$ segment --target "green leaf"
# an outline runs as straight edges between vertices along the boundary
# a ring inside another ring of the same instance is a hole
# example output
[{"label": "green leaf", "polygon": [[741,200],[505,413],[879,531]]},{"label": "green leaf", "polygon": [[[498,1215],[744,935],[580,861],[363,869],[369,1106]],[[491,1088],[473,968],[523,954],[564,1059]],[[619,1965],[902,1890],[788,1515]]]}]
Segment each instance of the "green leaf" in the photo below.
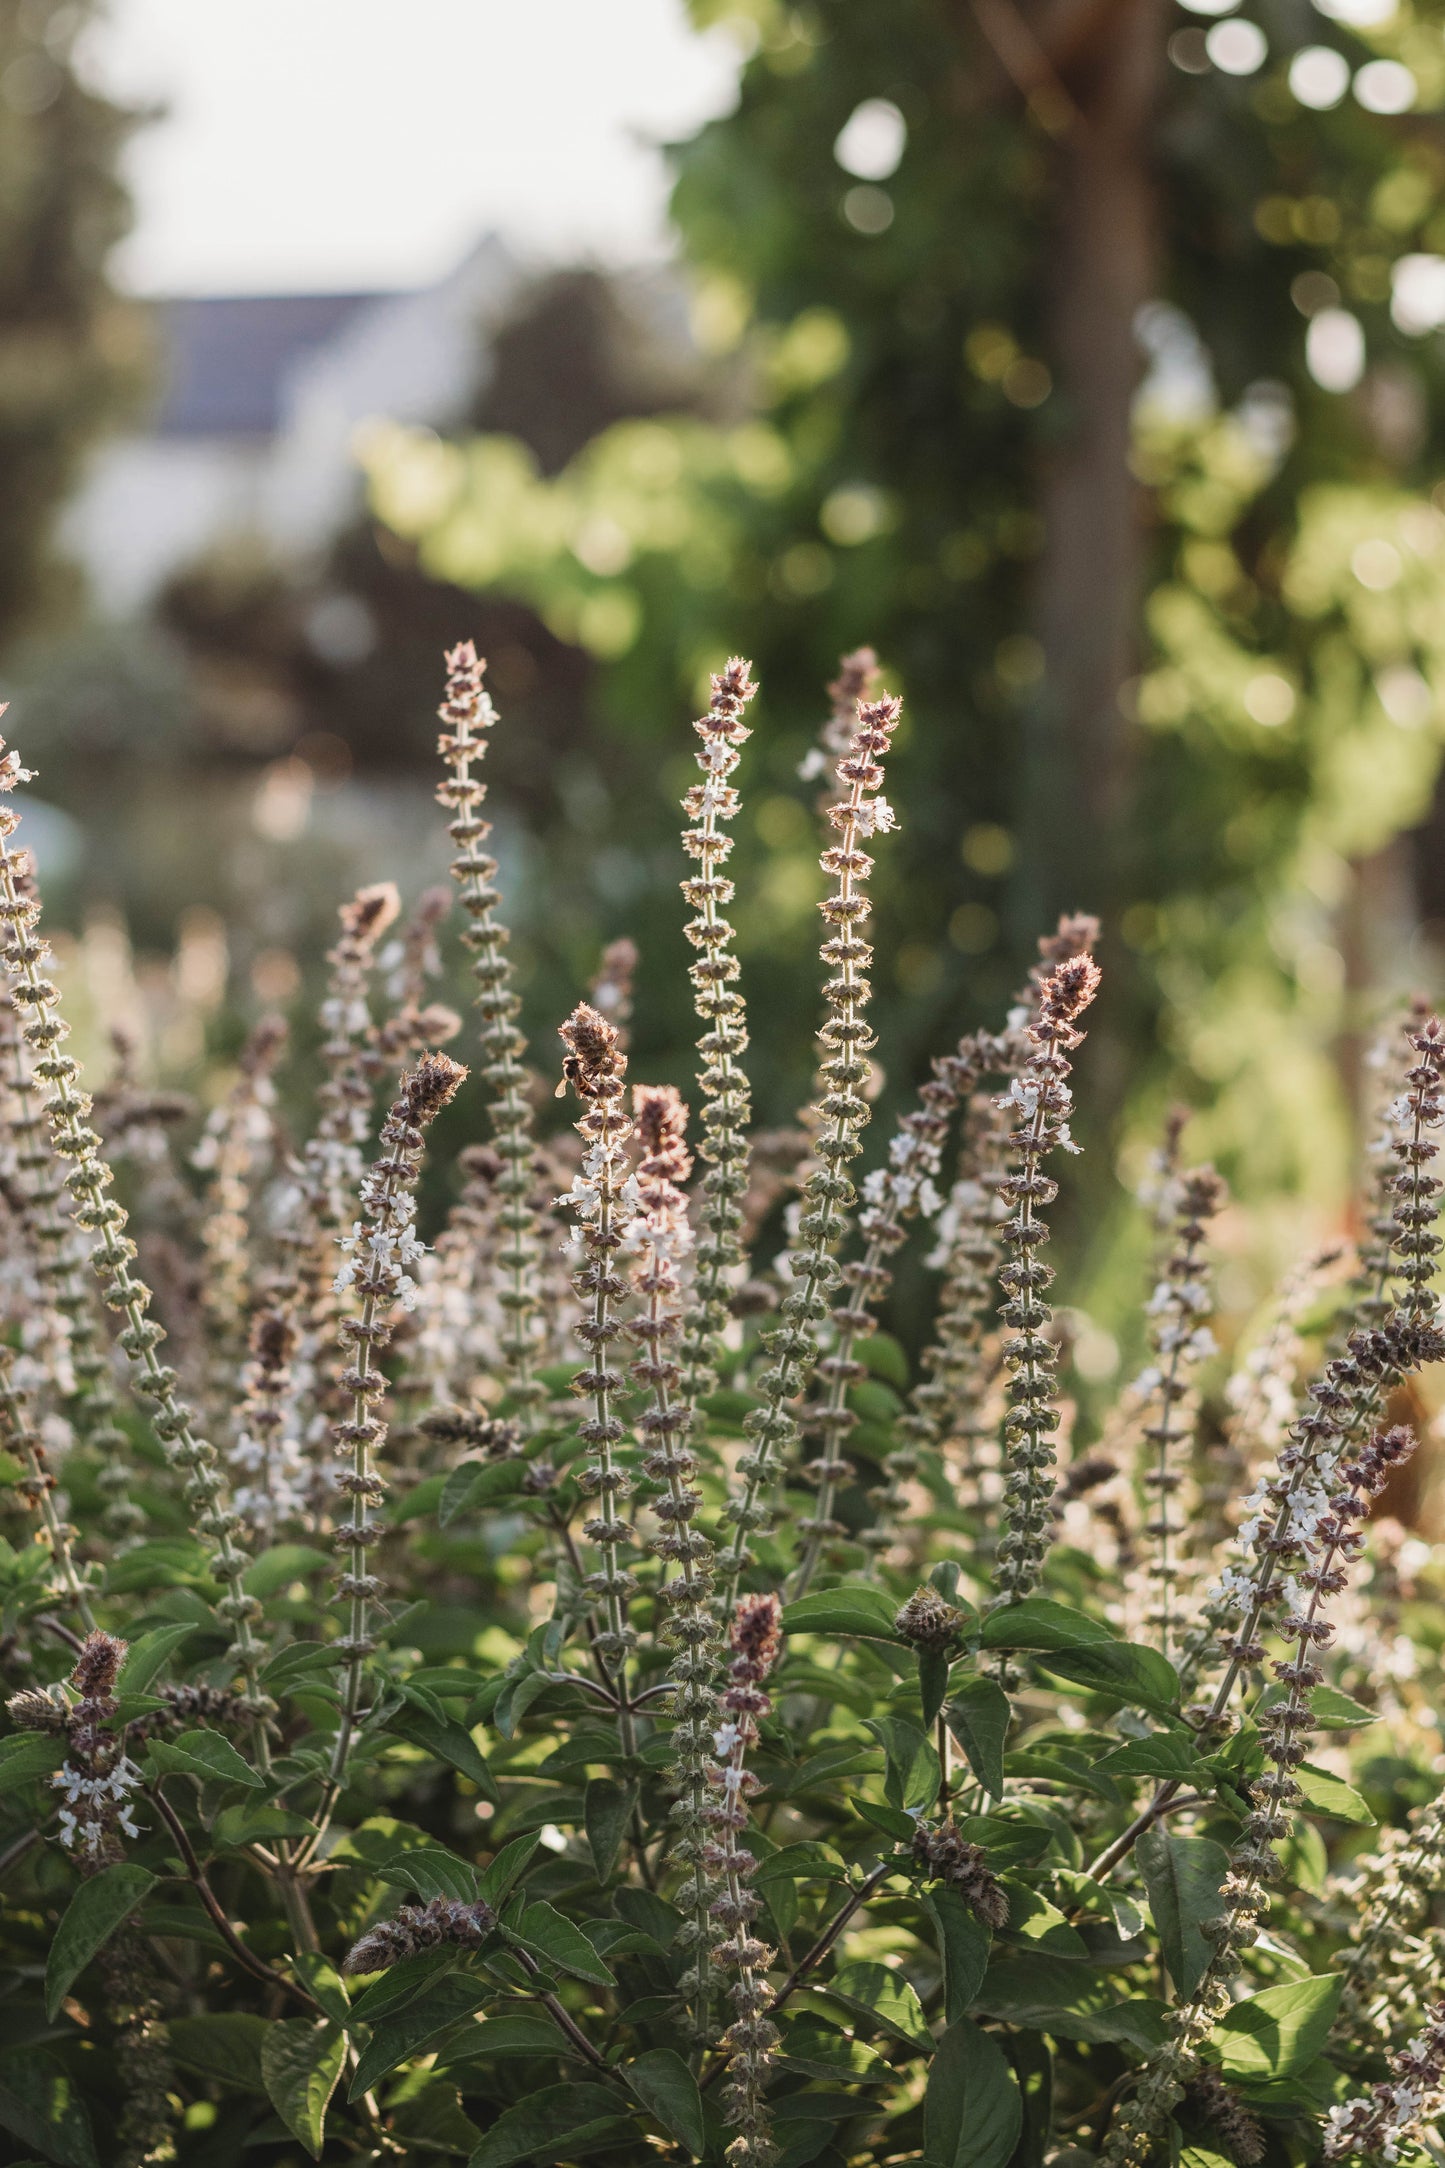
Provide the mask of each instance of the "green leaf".
[{"label": "green leaf", "polygon": [[100,2168],[86,2106],[72,2078],[51,2054],[31,2054],[9,2058],[0,2067],[0,2126],[60,2168]]},{"label": "green leaf", "polygon": [[441,2058],[446,2065],[496,2056],[543,2056],[553,2059],[565,2051],[565,2044],[551,2021],[539,2015],[517,2012],[488,2019],[460,2034],[446,2045]]},{"label": "green leaf", "polygon": [[295,1543],[286,1543],[273,1546],[259,1555],[245,1573],[242,1585],[247,1593],[262,1599],[272,1597],[295,1581],[304,1581],[308,1575],[333,1565],[332,1556],[313,1546]]},{"label": "green leaf", "polygon": [[445,1528],[465,1513],[501,1498],[518,1495],[523,1490],[528,1468],[526,1459],[514,1458],[492,1462],[464,1462],[449,1472],[440,1495],[437,1511],[440,1525]]},{"label": "green leaf", "polygon": [[261,2064],[262,2047],[270,2025],[267,2020],[245,2013],[218,2013],[170,2020],[167,2029],[168,2043],[176,2061],[215,2080],[258,2093],[266,2091]]},{"label": "green leaf", "polygon": [[613,1977],[584,1933],[547,1902],[536,1902],[525,1906],[517,1920],[506,1922],[504,1932],[527,1948],[533,1955],[581,1979],[604,1986],[613,1985]]},{"label": "green leaf", "polygon": [[350,2020],[350,1995],[347,1985],[331,1963],[319,1952],[302,1952],[293,1961],[293,1969],[320,2005],[325,2015],[345,2027]]},{"label": "green leaf", "polygon": [[682,2057],[672,2050],[658,2049],[644,2054],[622,2072],[640,2102],[688,2154],[698,2157],[703,2152],[706,2136],[702,2102],[697,2082]]},{"label": "green leaf", "polygon": [[53,2021],[72,1984],[109,1937],[156,1885],[156,1877],[137,1864],[126,1862],[109,1867],[80,1884],[59,1924],[49,1950],[46,1971],[46,2016]]},{"label": "green leaf", "polygon": [[493,1986],[475,1977],[455,1972],[443,1975],[400,2010],[376,2020],[369,2043],[361,2055],[350,2082],[348,2100],[356,2100],[390,2071],[411,2058],[424,2044],[467,2018],[496,1992]]},{"label": "green leaf", "polygon": [[1212,1955],[1212,1946],[1201,1932],[1202,1924],[1222,1911],[1221,1887],[1228,1869],[1228,1856],[1223,1847],[1208,1838],[1178,1836],[1156,1826],[1140,1835],[1135,1854],[1143,1877],[1164,1962],[1179,1995],[1187,1998],[1195,1989]]},{"label": "green leaf", "polygon": [[1047,1599],[1032,1597],[990,1613],[984,1620],[979,1642],[986,1649],[1014,1649],[1040,1651],[1064,1651],[1117,1640],[1108,1627],[1099,1621]]},{"label": "green leaf", "polygon": [[1110,1776],[1147,1776],[1156,1778],[1189,1780],[1199,1775],[1200,1756],[1197,1738],[1191,1732],[1159,1731],[1141,1739],[1132,1740],[1104,1756],[1095,1766]]},{"label": "green leaf", "polygon": [[272,1692],[303,1690],[306,1676],[336,1667],[341,1662],[341,1654],[333,1644],[302,1642],[294,1642],[283,1648],[267,1662],[260,1674],[261,1681]]},{"label": "green leaf", "polygon": [[1311,1811],[1353,1824],[1373,1825],[1376,1819],[1360,1792],[1348,1783],[1315,1765],[1304,1763],[1293,1770],[1292,1774],[1299,1785],[1306,1805]]},{"label": "green leaf", "polygon": [[174,1652],[198,1630],[194,1624],[159,1626],[130,1644],[122,1669],[120,1683],[126,1695],[143,1694],[156,1678]]},{"label": "green leaf", "polygon": [[1326,1973],[1275,1987],[1233,2005],[1217,2023],[1209,2044],[1226,2079],[1242,2081],[1275,2080],[1296,2076],[1321,2054],[1333,2024],[1343,1985],[1343,1975]]},{"label": "green leaf", "polygon": [[1004,1788],[1003,1752],[1011,1718],[1010,1699],[995,1680],[979,1676],[966,1681],[946,1703],[943,1714],[948,1729],[963,1750],[973,1774],[989,1795],[1001,1798]]},{"label": "green leaf", "polygon": [[938,1796],[941,1780],[941,1767],[938,1754],[930,1739],[917,1725],[904,1718],[867,1719],[865,1727],[883,1747],[887,1764],[885,1791],[889,1803],[901,1810],[931,1806]]},{"label": "green leaf", "polygon": [[949,2024],[966,2014],[971,2006],[988,1969],[991,1935],[958,1892],[942,1886],[923,1892],[922,1900],[935,1925],[944,1972],[946,2015]]},{"label": "green leaf", "polygon": [[611,1875],[640,1794],[638,1784],[624,1785],[608,1778],[593,1778],[585,1786],[583,1805],[584,1828],[598,1881],[605,1885]]},{"label": "green leaf", "polygon": [[1167,1659],[1155,1650],[1142,1645],[1112,1641],[1102,1641],[1075,1648],[1041,1652],[1038,1659],[1044,1668],[1092,1691],[1108,1694],[1127,1704],[1165,1715],[1177,1711],[1180,1693],[1178,1675]]},{"label": "green leaf", "polygon": [[202,1780],[241,1784],[253,1789],[264,1788],[265,1780],[242,1756],[221,1732],[196,1728],[185,1732],[173,1740],[152,1742],[149,1753],[149,1773],[160,1775],[176,1773],[194,1776]]},{"label": "green leaf", "polygon": [[610,2140],[635,2127],[627,2102],[611,2089],[588,2083],[572,2083],[546,2088],[500,2114],[470,2158],[469,2168],[513,2168],[513,2164],[532,2160],[553,2161],[575,2157],[599,2139]]},{"label": "green leaf", "polygon": [[1022,2102],[1014,2072],[998,2042],[966,2018],[957,2021],[943,2034],[930,2065],[923,2107],[923,2149],[927,2168],[1006,2168],[1019,2138],[1023,2120]]},{"label": "green leaf", "polygon": [[1121,2041],[1146,2055],[1164,2040],[1164,2006],[1155,2000],[1142,1998],[1119,1999],[1117,1980],[1102,1969],[1033,1950],[992,1961],[975,2001],[976,2011],[1034,2030],[1048,2031],[1063,2039],[1090,2041]]},{"label": "green leaf", "polygon": [[0,1742],[0,1796],[41,1776],[51,1774],[58,1769],[67,1754],[64,1736],[38,1733],[18,1733]]},{"label": "green leaf", "polygon": [[1310,1698],[1310,1716],[1313,1727],[1327,1730],[1355,1728],[1380,1721],[1380,1711],[1367,1708],[1334,1686],[1322,1685],[1314,1689]]},{"label": "green leaf", "polygon": [[447,1763],[476,1785],[484,1797],[494,1804],[501,1804],[489,1766],[468,1730],[456,1719],[434,1717],[414,1703],[406,1703],[386,1720],[385,1729]]},{"label": "green leaf", "polygon": [[931,1728],[936,1720],[948,1691],[952,1659],[947,1649],[920,1647],[917,1652],[919,1690],[924,1726]]},{"label": "green leaf", "polygon": [[785,1608],[782,1627],[786,1633],[820,1633],[879,1640],[899,1644],[905,1643],[895,1624],[898,1604],[873,1583],[843,1582],[828,1590],[807,1594]]},{"label": "green leaf", "polygon": [[916,1820],[898,1808],[860,1797],[851,1798],[850,1805],[855,1813],[902,1844],[911,1844],[917,1828]]},{"label": "green leaf", "polygon": [[415,1890],[425,1901],[441,1896],[473,1903],[478,1895],[478,1874],[473,1866],[445,1848],[437,1845],[427,1845],[410,1849],[380,1870],[382,1878],[391,1885]]},{"label": "green leaf", "polygon": [[321,2157],[326,2112],[340,2074],[346,2050],[346,2036],[339,2026],[328,2021],[317,2024],[307,2018],[272,2022],[267,2028],[261,2051],[261,2069],[267,2093],[284,2124],[315,2159]]},{"label": "green leaf", "polygon": [[482,1874],[479,1886],[479,1896],[495,1909],[499,1909],[519,1879],[540,1844],[540,1833],[535,1832],[514,1839],[497,1852]]},{"label": "green leaf", "polygon": [[880,1963],[865,1960],[848,1963],[820,1988],[823,1993],[870,2019],[876,2026],[914,2048],[931,2049],[934,2040],[913,1987],[901,1973]]},{"label": "green leaf", "polygon": [[853,1352],[856,1358],[864,1363],[873,1377],[880,1378],[903,1394],[909,1390],[910,1374],[908,1358],[901,1344],[891,1335],[881,1332],[860,1338],[854,1343]]},{"label": "green leaf", "polygon": [[303,1837],[315,1833],[316,1825],[301,1816],[279,1808],[247,1801],[225,1808],[216,1816],[212,1829],[212,1839],[219,1850],[237,1850],[254,1843],[265,1843],[281,1837]]},{"label": "green leaf", "polygon": [[459,1952],[453,1947],[444,1946],[404,1958],[384,1971],[359,1993],[350,2008],[347,2022],[351,2030],[361,2024],[376,2024],[426,1993],[440,1979],[450,1974],[457,1967]]},{"label": "green leaf", "polygon": [[891,2079],[891,2068],[882,2056],[862,2042],[843,2035],[807,2016],[793,2020],[787,2027],[779,2056],[780,2066],[810,2077],[860,2083],[882,2083]]},{"label": "green leaf", "polygon": [[1009,1917],[1001,1935],[1048,1951],[1056,1956],[1086,1958],[1089,1953],[1082,1936],[1067,1920],[1062,1911],[1026,1884],[1010,1877],[1003,1881],[1009,1904]]}]

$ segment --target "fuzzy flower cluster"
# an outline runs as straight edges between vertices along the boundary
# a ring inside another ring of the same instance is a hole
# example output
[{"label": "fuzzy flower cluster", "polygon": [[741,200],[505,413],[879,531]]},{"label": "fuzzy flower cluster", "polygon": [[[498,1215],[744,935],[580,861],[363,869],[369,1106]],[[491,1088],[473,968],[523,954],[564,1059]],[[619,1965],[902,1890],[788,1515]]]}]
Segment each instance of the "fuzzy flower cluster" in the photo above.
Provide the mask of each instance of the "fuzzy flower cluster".
[{"label": "fuzzy flower cluster", "polygon": [[1333,2106],[1326,2117],[1325,2159],[1338,2160],[1361,2154],[1395,2163],[1404,2144],[1419,2136],[1423,2126],[1436,2122],[1445,2106],[1445,2000],[1432,2007],[1425,2027],[1392,2061],[1390,2079],[1374,2086],[1368,2096]]},{"label": "fuzzy flower cluster", "polygon": [[600,1658],[612,1672],[621,1668],[637,1639],[628,1622],[629,1605],[638,1583],[620,1556],[633,1539],[633,1530],[617,1509],[630,1490],[630,1480],[613,1457],[625,1428],[613,1405],[623,1386],[622,1374],[610,1367],[611,1348],[627,1329],[617,1313],[629,1290],[615,1267],[632,1211],[640,1200],[625,1149],[633,1127],[623,1108],[627,1062],[619,1047],[620,1031],[586,1003],[580,1003],[559,1032],[564,1044],[563,1085],[571,1087],[584,1108],[575,1126],[583,1141],[582,1172],[564,1202],[579,1216],[584,1259],[573,1283],[584,1309],[576,1327],[590,1366],[572,1378],[573,1392],[590,1400],[591,1412],[578,1426],[578,1436],[591,1451],[579,1477],[585,1491],[599,1502],[582,1531],[600,1553],[600,1567],[583,1580],[584,1593],[603,1608],[604,1628],[593,1640]]},{"label": "fuzzy flower cluster", "polygon": [[69,1682],[80,1696],[68,1714],[68,1757],[51,1781],[65,1802],[59,1810],[60,1842],[98,1863],[120,1856],[120,1837],[139,1837],[130,1801],[142,1782],[140,1771],[125,1754],[112,1724],[118,1707],[114,1688],[126,1654],[126,1643],[96,1629],[88,1635]]},{"label": "fuzzy flower cluster", "polygon": [[[856,1194],[846,1169],[862,1148],[860,1138],[871,1112],[864,1090],[876,1038],[865,1018],[871,988],[865,976],[874,952],[860,932],[872,913],[865,886],[875,863],[859,846],[864,808],[873,806],[884,779],[883,763],[901,718],[902,701],[886,696],[859,703],[853,739],[836,772],[847,793],[826,815],[840,839],[821,854],[820,865],[836,886],[818,908],[831,931],[821,947],[823,962],[836,973],[823,987],[830,1014],[819,1032],[822,1054],[813,1168],[807,1178],[789,1287],[780,1305],[781,1323],[762,1335],[771,1361],[756,1383],[764,1405],[749,1412],[745,1425],[752,1449],[738,1462],[742,1483],[725,1510],[734,1531],[720,1568],[730,1595],[736,1588],[756,1533],[770,1527],[777,1513],[766,1497],[775,1482],[782,1453],[799,1428],[790,1403],[806,1387],[819,1353],[820,1332],[828,1313],[826,1294],[843,1277],[834,1253]],[[816,1527],[805,1540],[802,1574],[810,1573],[820,1536]],[[836,1461],[831,1435],[825,1442],[825,1461]]]},{"label": "fuzzy flower cluster", "polygon": [[951,1820],[935,1828],[920,1819],[912,1840],[912,1857],[925,1878],[942,1882],[962,1896],[976,1917],[987,1927],[997,1930],[1007,1925],[1010,1910],[1007,1893],[988,1865],[984,1848],[965,1839]]},{"label": "fuzzy flower cluster", "polygon": [[1004,1422],[1007,1466],[1004,1488],[1004,1530],[998,1546],[998,1605],[1019,1602],[1036,1587],[1053,1524],[1050,1510],[1058,1410],[1054,1403],[1055,1348],[1048,1334],[1053,1315],[1044,1297],[1054,1275],[1039,1253],[1049,1234],[1041,1213],[1057,1197],[1057,1184],[1041,1170],[1044,1157],[1054,1149],[1076,1150],[1070,1135],[1069,1054],[1083,1042],[1078,1020],[1096,997],[1101,973],[1088,950],[1060,960],[1041,984],[1036,1017],[1025,1028],[1034,1051],[997,1106],[1010,1117],[1015,1169],[1000,1186],[1000,1195],[1011,1214],[1000,1231],[1009,1255],[998,1276],[1006,1298],[998,1313],[1009,1333],[1001,1352],[1011,1376],[1010,1403]]},{"label": "fuzzy flower cluster", "polygon": [[750,1089],[742,1061],[748,1045],[745,1002],[739,987],[740,965],[732,947],[734,932],[724,913],[736,890],[723,870],[734,846],[725,825],[735,818],[740,796],[730,780],[750,731],[743,717],[757,689],[746,660],[735,656],[712,679],[708,712],[693,726],[701,743],[696,758],[705,780],[690,787],[682,803],[692,826],[683,832],[683,847],[698,867],[682,884],[682,894],[694,914],[684,931],[697,956],[689,971],[695,1010],[704,1031],[696,1046],[701,1060],[697,1081],[702,1101],[699,1152],[704,1162],[695,1279],[682,1345],[683,1387],[692,1406],[715,1383],[718,1340],[728,1321],[731,1286],[741,1260],[742,1197],[747,1187]]}]

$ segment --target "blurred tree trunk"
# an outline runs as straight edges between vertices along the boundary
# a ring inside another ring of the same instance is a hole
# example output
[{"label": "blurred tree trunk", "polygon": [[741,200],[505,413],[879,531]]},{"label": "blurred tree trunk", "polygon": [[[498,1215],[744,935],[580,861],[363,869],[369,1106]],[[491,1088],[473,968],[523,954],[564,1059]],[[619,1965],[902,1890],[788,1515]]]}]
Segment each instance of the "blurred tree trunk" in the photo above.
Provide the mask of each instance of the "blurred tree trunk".
[{"label": "blurred tree trunk", "polygon": [[1152,145],[1165,60],[1162,0],[1106,0],[1038,32],[1056,73],[1032,101],[1055,137],[1056,221],[1048,270],[1051,299],[1051,346],[1065,433],[1043,479],[1044,544],[1036,607],[1045,668],[1034,724],[1032,799],[1035,832],[1024,860],[1037,869],[1036,914],[1086,907],[1107,914],[1123,888],[1122,827],[1128,799],[1131,729],[1120,705],[1121,689],[1136,667],[1146,501],[1129,467],[1131,407],[1142,364],[1134,328],[1139,309],[1159,291]]}]

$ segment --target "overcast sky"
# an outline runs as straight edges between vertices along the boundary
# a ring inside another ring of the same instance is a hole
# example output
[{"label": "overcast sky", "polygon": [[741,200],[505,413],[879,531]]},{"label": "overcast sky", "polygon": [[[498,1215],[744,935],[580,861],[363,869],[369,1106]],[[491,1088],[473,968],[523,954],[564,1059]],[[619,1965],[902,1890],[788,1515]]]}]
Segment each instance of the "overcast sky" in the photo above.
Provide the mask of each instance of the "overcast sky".
[{"label": "overcast sky", "polygon": [[699,38],[687,25],[682,0],[111,0],[110,21],[92,33],[85,64],[106,90],[129,101],[165,100],[169,115],[140,134],[129,161],[139,222],[116,267],[128,285],[141,293],[332,289],[419,284],[448,268],[479,233],[490,228],[547,257],[635,258],[663,245],[666,174],[656,144],[731,106],[737,53],[720,32]]}]

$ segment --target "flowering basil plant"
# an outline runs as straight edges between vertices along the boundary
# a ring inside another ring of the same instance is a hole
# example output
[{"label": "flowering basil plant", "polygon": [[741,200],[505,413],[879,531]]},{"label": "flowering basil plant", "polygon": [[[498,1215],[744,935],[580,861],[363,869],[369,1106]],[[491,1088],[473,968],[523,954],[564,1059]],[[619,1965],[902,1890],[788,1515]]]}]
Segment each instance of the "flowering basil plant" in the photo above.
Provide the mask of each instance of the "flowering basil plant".
[{"label": "flowering basil plant", "polygon": [[[16,793],[29,778],[12,750],[0,765],[3,1493],[0,2090],[4,2159],[79,2168],[407,2160],[1021,2168],[1436,2158],[1444,2078],[1439,1584],[1430,1547],[1394,1520],[1427,1370],[1445,1354],[1435,1286],[1445,1031],[1421,1005],[1388,1028],[1373,1190],[1358,1251],[1307,1258],[1225,1361],[1210,1329],[1218,1175],[1185,1163],[1175,1120],[1154,1166],[1147,1362],[1084,1439],[1069,1392],[1072,1326],[1051,1307],[1050,1216],[1072,1141],[1071,1072],[1100,982],[1092,919],[1062,920],[1006,1016],[942,1054],[871,1166],[870,857],[897,824],[881,789],[900,712],[866,649],[844,660],[824,737],[822,1010],[815,1100],[796,1132],[755,1131],[728,862],[756,686],[737,658],[713,678],[682,837],[699,1063],[682,1088],[629,1074],[635,950],[614,942],[549,1061],[522,1037],[480,773],[495,712],[468,644],[447,657],[439,789],[475,999],[469,1024],[431,996],[451,894],[367,887],[343,907],[321,1016],[323,1077],[308,1135],[292,1138],[277,1115],[285,1022],[260,1018],[181,1175],[167,1156],[182,1106],[122,1073],[93,1098],[73,1057]],[[900,1249],[917,1233],[937,1282],[935,1321],[915,1371],[879,1323]],[[115,1162],[156,1167],[194,1251],[159,1302],[142,1274],[154,1178],[116,1191]],[[418,1223],[417,1192],[442,1113],[460,1146],[440,1224]]]}]

